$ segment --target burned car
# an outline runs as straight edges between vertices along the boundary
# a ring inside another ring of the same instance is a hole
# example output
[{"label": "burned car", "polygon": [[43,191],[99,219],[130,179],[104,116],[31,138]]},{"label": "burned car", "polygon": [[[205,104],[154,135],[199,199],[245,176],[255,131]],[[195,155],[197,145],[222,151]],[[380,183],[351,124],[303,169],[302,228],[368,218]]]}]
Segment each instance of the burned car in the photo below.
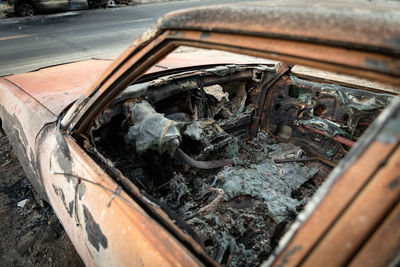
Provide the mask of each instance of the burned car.
[{"label": "burned car", "polygon": [[[174,12],[163,17],[115,61],[91,60],[51,67],[28,73],[4,77],[0,81],[0,115],[3,129],[10,139],[21,163],[32,184],[41,196],[50,203],[86,265],[122,265],[173,266],[216,265],[239,266],[249,265],[280,266],[286,265],[377,266],[398,262],[400,176],[400,104],[398,87],[400,83],[400,11],[387,6],[322,3],[306,6],[302,4],[271,1],[242,5],[208,7]],[[388,87],[367,81],[335,79],[341,77],[298,67],[294,64],[326,70],[385,83]],[[183,47],[207,49],[177,53]]]}]

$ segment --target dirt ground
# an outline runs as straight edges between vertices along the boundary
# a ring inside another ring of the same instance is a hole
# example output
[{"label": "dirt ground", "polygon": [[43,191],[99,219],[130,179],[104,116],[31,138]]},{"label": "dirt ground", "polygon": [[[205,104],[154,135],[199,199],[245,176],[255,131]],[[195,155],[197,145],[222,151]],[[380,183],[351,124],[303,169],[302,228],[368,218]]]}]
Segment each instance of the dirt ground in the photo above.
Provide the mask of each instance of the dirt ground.
[{"label": "dirt ground", "polygon": [[45,204],[43,208],[35,199],[34,196],[23,170],[16,157],[7,138],[0,131],[0,235],[1,239],[0,248],[0,266],[84,266],[83,263],[69,239],[55,214],[50,206]]}]

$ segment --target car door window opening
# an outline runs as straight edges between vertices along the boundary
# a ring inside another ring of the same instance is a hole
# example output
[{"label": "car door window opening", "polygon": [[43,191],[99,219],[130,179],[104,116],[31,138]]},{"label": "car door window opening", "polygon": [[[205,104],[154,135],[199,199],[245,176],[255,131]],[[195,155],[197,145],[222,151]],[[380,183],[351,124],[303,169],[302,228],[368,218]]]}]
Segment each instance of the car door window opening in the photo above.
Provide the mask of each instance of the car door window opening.
[{"label": "car door window opening", "polygon": [[[366,91],[316,79],[301,78],[289,70],[279,75],[281,63],[267,64],[250,64],[224,65],[161,77],[153,81],[131,85],[119,95],[107,109],[103,111],[93,123],[90,140],[94,147],[141,190],[150,195],[185,221],[177,225],[196,240],[215,261],[228,265],[259,264],[266,260],[296,217],[336,165],[346,154],[380,112],[397,97],[390,94]],[[267,89],[261,85],[273,80],[280,75]],[[187,232],[188,227],[195,231]],[[266,93],[262,100],[262,92]]]}]

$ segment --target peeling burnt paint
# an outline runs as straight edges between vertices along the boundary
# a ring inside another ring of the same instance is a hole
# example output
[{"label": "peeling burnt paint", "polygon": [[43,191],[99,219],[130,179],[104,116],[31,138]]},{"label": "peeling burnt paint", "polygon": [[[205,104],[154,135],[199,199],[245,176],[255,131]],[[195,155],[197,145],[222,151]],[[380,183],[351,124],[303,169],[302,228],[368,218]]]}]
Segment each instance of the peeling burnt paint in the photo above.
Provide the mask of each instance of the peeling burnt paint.
[{"label": "peeling burnt paint", "polygon": [[211,35],[209,32],[203,32],[200,37],[201,40],[203,40],[207,38]]},{"label": "peeling burnt paint", "polygon": [[377,136],[377,140],[380,142],[389,144],[393,144],[397,142],[399,140],[400,136],[400,112],[397,112],[394,116],[385,126],[383,131]]},{"label": "peeling burnt paint", "polygon": [[88,208],[84,205],[83,206],[83,210],[85,222],[85,229],[88,236],[88,239],[91,244],[95,247],[97,251],[99,251],[101,245],[105,250],[108,246],[108,241],[104,234],[103,233],[99,225],[94,219]]},{"label": "peeling burnt paint", "polygon": [[[54,149],[53,151],[53,155],[56,160],[59,167],[62,171],[63,173],[67,173],[68,174],[72,173],[72,157],[71,157],[69,149],[64,137],[60,131],[59,126],[60,128],[60,121],[58,121],[56,128],[56,137],[57,145]],[[67,178],[68,183],[72,181],[72,182],[75,186],[77,180],[71,178],[70,176],[65,176],[66,180]]]},{"label": "peeling burnt paint", "polygon": [[386,70],[387,68],[387,62],[381,61],[377,61],[373,59],[367,58],[365,60],[365,65],[368,66],[378,69],[382,70]]},{"label": "peeling burnt paint", "polygon": [[27,145],[29,144],[21,123],[17,116],[14,114],[12,115],[5,110],[0,104],[0,113],[2,117],[2,128],[10,140],[20,162],[28,178],[36,190],[43,199],[47,200],[46,194],[43,188],[42,182],[36,170],[38,170],[37,163],[35,159],[35,152]]},{"label": "peeling burnt paint", "polygon": [[[4,118],[3,117],[4,122],[3,131],[4,129],[8,137],[12,140],[13,148],[16,149],[15,144],[17,144],[19,149],[20,149],[25,152],[21,154],[27,156],[28,153],[31,157],[29,160],[26,156],[26,158],[34,167],[36,164],[34,161],[34,157],[32,157],[33,153],[33,151],[27,151],[28,145],[29,145],[28,140],[26,136],[20,121],[15,114],[12,115],[8,113],[5,109],[1,109],[3,110],[0,110],[0,114],[3,114]],[[31,170],[37,175],[36,174],[34,169]],[[14,141],[18,141],[19,142],[14,142]],[[0,108],[2,108],[1,105]]]},{"label": "peeling burnt paint", "polygon": [[[70,160],[65,159],[64,155],[61,151],[59,147],[57,146],[53,151],[53,156],[56,160],[59,167],[62,171],[62,173],[72,173],[72,164]],[[66,180],[67,178],[68,183],[72,181],[73,185],[74,184],[77,182],[75,180],[68,176],[65,176]]]},{"label": "peeling burnt paint", "polygon": [[392,38],[387,38],[383,40],[386,43],[392,46],[400,46],[400,37],[390,37]]},{"label": "peeling burnt paint", "polygon": [[71,217],[72,217],[73,213],[73,211],[74,201],[70,201],[72,202],[69,202],[68,207],[68,212]]},{"label": "peeling burnt paint", "polygon": [[287,265],[287,264],[289,261],[290,257],[291,257],[298,251],[302,249],[302,247],[300,246],[296,246],[294,247],[293,248],[293,249],[288,251],[284,256],[281,263],[280,263],[279,267],[283,267],[283,266]]},{"label": "peeling burnt paint", "polygon": [[78,192],[79,200],[82,200],[82,196],[83,197],[85,193],[85,189],[84,184],[80,183],[78,186]]},{"label": "peeling burnt paint", "polygon": [[53,189],[56,195],[60,197],[66,210],[72,219],[74,203],[74,201],[69,202],[68,206],[65,199],[65,197],[64,193],[62,189],[57,187],[53,184],[52,185]]},{"label": "peeling burnt paint", "polygon": [[69,149],[64,137],[60,130],[60,119],[57,124],[56,131],[56,140],[59,148],[63,155],[67,160],[71,161],[71,157]]},{"label": "peeling burnt paint", "polygon": [[400,176],[398,176],[390,182],[388,186],[389,190],[393,191],[394,190],[399,186],[400,182]]}]

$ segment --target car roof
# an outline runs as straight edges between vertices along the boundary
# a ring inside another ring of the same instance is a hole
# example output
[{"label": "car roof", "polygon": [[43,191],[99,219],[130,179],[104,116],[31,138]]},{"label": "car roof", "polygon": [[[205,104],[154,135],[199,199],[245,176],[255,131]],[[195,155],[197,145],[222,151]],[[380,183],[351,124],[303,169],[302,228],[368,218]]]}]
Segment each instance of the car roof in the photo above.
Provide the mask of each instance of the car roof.
[{"label": "car roof", "polygon": [[372,50],[386,51],[393,53],[400,54],[400,2],[342,1],[295,1],[281,0],[277,1],[255,2],[205,7],[183,10],[167,14],[157,22],[157,27],[162,30],[181,29],[220,32],[232,32],[253,35],[276,37],[282,39],[295,39],[321,43],[350,46]]}]

